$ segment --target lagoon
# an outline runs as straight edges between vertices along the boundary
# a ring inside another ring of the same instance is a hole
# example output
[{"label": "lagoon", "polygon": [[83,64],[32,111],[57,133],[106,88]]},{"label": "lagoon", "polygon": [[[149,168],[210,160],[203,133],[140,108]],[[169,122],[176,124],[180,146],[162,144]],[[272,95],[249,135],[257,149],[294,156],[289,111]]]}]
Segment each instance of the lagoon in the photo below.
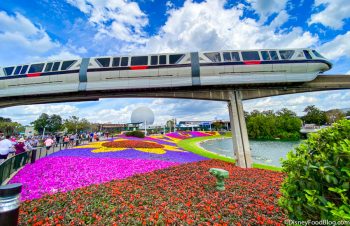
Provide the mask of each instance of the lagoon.
[{"label": "lagoon", "polygon": [[[249,140],[252,153],[253,162],[268,165],[277,166],[281,166],[280,158],[285,158],[288,152],[293,149],[301,143],[301,141],[263,141]],[[207,150],[218,154],[233,158],[233,146],[231,137],[226,139],[221,139],[209,140],[202,143],[201,144],[202,147]]]}]

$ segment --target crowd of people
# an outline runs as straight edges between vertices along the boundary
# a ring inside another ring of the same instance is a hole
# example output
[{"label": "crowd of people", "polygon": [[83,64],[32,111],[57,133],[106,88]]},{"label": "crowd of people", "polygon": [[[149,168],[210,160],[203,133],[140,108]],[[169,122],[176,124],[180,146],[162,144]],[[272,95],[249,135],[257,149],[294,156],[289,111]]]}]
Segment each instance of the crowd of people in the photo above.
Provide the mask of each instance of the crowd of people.
[{"label": "crowd of people", "polygon": [[40,145],[45,146],[46,150],[50,150],[54,146],[58,146],[59,144],[63,144],[63,148],[67,148],[72,147],[79,144],[82,140],[86,140],[90,142],[94,141],[98,141],[103,134],[99,132],[90,132],[92,133],[72,134],[67,134],[63,135],[58,133],[54,135],[36,136],[23,137],[17,136],[11,136],[7,135],[5,136],[0,134],[0,164],[8,158],[10,154],[15,154],[15,155],[23,153],[35,149]]}]

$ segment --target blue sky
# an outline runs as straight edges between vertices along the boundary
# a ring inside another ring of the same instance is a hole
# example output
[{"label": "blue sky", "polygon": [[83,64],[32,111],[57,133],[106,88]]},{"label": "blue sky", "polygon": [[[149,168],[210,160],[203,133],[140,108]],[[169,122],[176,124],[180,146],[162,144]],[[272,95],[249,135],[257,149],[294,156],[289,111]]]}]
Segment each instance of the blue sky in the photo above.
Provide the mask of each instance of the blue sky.
[{"label": "blue sky", "polygon": [[[297,1],[287,0],[242,0],[238,1],[224,0],[191,1],[175,0],[164,1],[154,0],[122,1],[124,0],[0,0],[0,66],[41,61],[52,59],[66,59],[79,57],[141,53],[173,52],[230,49],[313,47],[317,49],[335,64],[329,74],[344,73],[350,74],[350,5],[348,0],[301,0]],[[145,105],[151,106],[156,115],[156,123],[160,124],[172,117],[185,120],[194,119],[201,120],[228,119],[226,103],[220,102],[167,99],[126,99],[104,99],[98,102],[67,103],[14,107],[0,110],[0,115],[8,117],[26,124],[33,120],[42,112],[58,113],[65,117],[73,114],[98,122],[129,122],[131,111],[138,106]],[[244,108],[249,111],[254,110],[279,109],[286,106],[301,115],[306,105],[314,104],[324,110],[332,108],[350,108],[350,96],[347,91],[333,91],[283,96],[245,101]]]}]

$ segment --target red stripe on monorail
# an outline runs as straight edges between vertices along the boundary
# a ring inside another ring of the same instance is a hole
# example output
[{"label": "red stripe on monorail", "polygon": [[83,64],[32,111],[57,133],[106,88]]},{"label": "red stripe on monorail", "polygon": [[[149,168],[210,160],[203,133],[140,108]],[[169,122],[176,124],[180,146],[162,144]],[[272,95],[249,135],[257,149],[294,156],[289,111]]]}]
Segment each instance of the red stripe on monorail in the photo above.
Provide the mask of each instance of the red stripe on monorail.
[{"label": "red stripe on monorail", "polygon": [[244,61],[244,64],[249,65],[261,64],[261,61]]},{"label": "red stripe on monorail", "polygon": [[43,73],[37,72],[39,73],[29,73],[28,72],[27,77],[37,77],[41,75]]},{"label": "red stripe on monorail", "polygon": [[131,66],[130,69],[133,70],[143,70],[148,68],[148,66]]}]

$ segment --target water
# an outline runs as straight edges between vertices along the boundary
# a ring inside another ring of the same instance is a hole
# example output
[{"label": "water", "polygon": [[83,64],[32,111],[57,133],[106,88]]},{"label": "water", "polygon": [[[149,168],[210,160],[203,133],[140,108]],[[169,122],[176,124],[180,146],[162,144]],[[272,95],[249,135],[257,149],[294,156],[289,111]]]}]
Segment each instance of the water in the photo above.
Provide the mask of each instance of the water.
[{"label": "water", "polygon": [[[254,141],[250,140],[250,145],[252,152],[253,163],[259,163],[267,165],[277,166],[281,166],[280,158],[286,158],[287,153],[294,148],[300,144],[300,141],[291,141],[287,142],[277,141]],[[232,139],[230,138],[226,138],[228,139],[209,140],[202,143],[201,146],[205,149],[212,152],[229,157],[234,157]]]}]

